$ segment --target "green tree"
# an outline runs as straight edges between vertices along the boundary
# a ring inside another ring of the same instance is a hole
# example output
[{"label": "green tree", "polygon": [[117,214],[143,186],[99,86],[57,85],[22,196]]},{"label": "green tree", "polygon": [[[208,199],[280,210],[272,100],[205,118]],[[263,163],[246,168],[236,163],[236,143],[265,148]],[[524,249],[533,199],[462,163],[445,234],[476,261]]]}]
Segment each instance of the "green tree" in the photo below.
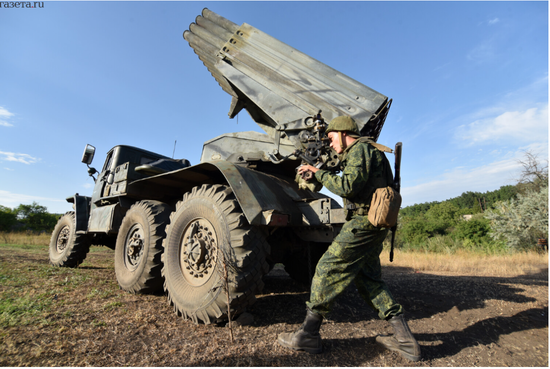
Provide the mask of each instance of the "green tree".
[{"label": "green tree", "polygon": [[448,200],[449,201],[458,207],[462,209],[463,208],[473,208],[480,205],[478,199],[482,197],[483,196],[481,193],[468,191],[463,193],[459,196],[455,198]]},{"label": "green tree", "polygon": [[16,214],[15,214],[13,210],[7,207],[0,205],[0,231],[10,231],[15,224],[17,220]]},{"label": "green tree", "polygon": [[30,205],[20,204],[14,211],[18,220],[24,224],[25,228],[35,231],[48,231],[53,229],[57,221],[57,216],[47,212],[47,208],[38,204],[37,202],[34,202]]},{"label": "green tree", "polygon": [[483,193],[470,191],[462,193],[460,196],[447,200],[462,209],[470,209],[469,212],[463,214],[475,214],[480,213],[494,205],[498,201],[505,201],[515,197],[518,191],[516,186],[512,185],[507,185],[505,186],[501,186],[500,189]]},{"label": "green tree", "polygon": [[489,220],[483,217],[475,217],[470,220],[459,222],[455,229],[453,233],[453,237],[464,240],[469,240],[478,245],[482,243],[490,240],[489,234],[491,229]]},{"label": "green tree", "polygon": [[454,219],[456,208],[454,205],[447,203],[439,203],[430,207],[430,209],[424,214],[419,213],[418,215],[414,216],[402,217],[402,222],[398,234],[403,241],[412,245],[418,245],[423,243],[429,238],[438,235],[445,235],[450,227],[452,227],[455,223]]},{"label": "green tree", "polygon": [[487,208],[492,207],[496,202],[501,201],[507,201],[511,199],[516,197],[518,190],[517,186],[511,185],[505,185],[507,186],[502,186],[497,190],[489,192],[488,191],[486,195],[487,199]]},{"label": "green tree", "polygon": [[445,201],[433,206],[427,211],[425,215],[428,222],[440,224],[440,227],[448,228],[452,227],[457,224],[458,220],[458,215],[460,208],[456,205],[449,201]]},{"label": "green tree", "polygon": [[409,220],[400,225],[400,228],[398,232],[398,237],[406,243],[414,245],[419,244],[425,242],[427,238],[433,236],[433,230],[428,229],[426,220],[422,216],[414,219]]},{"label": "green tree", "polygon": [[409,206],[408,206],[400,210],[400,215],[404,217],[413,218],[424,214],[433,206],[437,204],[439,204],[439,202],[431,202],[429,203],[416,204]]}]

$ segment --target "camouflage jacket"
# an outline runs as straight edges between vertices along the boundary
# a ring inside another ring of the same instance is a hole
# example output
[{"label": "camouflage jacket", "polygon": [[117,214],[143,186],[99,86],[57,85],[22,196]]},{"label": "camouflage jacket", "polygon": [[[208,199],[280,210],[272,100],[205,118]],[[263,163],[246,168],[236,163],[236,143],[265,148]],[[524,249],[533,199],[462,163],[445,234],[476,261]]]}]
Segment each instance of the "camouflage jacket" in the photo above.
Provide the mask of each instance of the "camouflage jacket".
[{"label": "camouflage jacket", "polygon": [[315,178],[330,191],[335,194],[344,198],[345,205],[352,203],[359,209],[353,213],[360,215],[366,215],[374,192],[378,188],[394,184],[390,165],[383,152],[382,152],[367,142],[366,138],[360,138],[347,147],[340,156],[342,174],[338,175],[326,170],[320,170],[316,172]]}]

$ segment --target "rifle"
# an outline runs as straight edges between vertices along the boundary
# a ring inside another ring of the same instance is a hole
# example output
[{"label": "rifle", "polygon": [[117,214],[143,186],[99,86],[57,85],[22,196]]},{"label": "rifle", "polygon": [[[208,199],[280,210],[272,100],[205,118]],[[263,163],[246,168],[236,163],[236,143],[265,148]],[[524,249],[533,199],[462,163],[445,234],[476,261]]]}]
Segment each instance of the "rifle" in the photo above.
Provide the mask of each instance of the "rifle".
[{"label": "rifle", "polygon": [[[394,182],[393,187],[399,194],[400,190],[400,184],[401,180],[400,173],[401,158],[402,152],[402,143],[398,142],[395,146],[395,163],[394,178]],[[391,229],[392,234],[391,239],[390,262],[393,262],[394,250],[394,244],[395,236],[397,229],[397,222]]]}]

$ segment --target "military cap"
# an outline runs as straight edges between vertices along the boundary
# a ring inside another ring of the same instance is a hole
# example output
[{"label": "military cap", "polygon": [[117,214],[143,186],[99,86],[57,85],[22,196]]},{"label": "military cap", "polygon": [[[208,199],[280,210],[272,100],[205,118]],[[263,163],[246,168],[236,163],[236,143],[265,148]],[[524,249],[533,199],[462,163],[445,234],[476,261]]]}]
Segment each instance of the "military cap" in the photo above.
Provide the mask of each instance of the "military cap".
[{"label": "military cap", "polygon": [[348,116],[340,116],[331,120],[326,131],[327,134],[334,131],[347,132],[348,136],[356,138],[361,137],[356,122],[352,117]]}]

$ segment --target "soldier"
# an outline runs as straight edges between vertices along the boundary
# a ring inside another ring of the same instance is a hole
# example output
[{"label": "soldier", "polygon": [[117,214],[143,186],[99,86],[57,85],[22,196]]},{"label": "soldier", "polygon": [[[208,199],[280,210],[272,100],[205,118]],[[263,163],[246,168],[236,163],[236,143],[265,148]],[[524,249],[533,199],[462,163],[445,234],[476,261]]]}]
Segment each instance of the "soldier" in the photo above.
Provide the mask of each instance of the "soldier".
[{"label": "soldier", "polygon": [[354,119],[348,116],[340,116],[331,121],[326,131],[330,140],[330,145],[340,156],[342,171],[342,176],[306,164],[298,169],[298,173],[302,174],[308,171],[314,173],[315,179],[336,195],[341,196],[348,211],[345,225],[318,263],[312,282],[305,321],[295,333],[281,333],[278,337],[278,341],[282,346],[296,350],[303,350],[310,353],[321,353],[322,345],[319,330],[324,316],[330,313],[336,298],[353,282],[364,299],[378,314],[380,318],[389,321],[394,330],[394,336],[377,336],[376,341],[388,349],[396,351],[409,360],[416,361],[420,360],[420,347],[411,332],[404,318],[403,307],[394,300],[387,286],[381,279],[380,255],[388,229],[374,227],[368,220],[367,215],[374,189],[394,184],[390,165],[384,154],[374,146],[380,145],[361,137]]}]

